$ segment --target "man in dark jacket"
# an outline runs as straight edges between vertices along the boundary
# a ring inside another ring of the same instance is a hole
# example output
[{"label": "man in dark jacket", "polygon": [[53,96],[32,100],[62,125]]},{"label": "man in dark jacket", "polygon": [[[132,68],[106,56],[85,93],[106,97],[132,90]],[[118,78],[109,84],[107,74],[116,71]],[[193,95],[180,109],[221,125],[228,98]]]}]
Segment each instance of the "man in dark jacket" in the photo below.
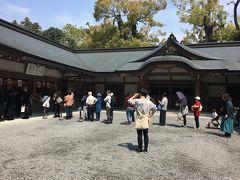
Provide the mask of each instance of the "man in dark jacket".
[{"label": "man in dark jacket", "polygon": [[23,119],[29,119],[29,109],[31,109],[30,105],[31,107],[31,96],[28,90],[28,87],[24,87],[23,98],[23,106],[25,106],[25,110]]}]

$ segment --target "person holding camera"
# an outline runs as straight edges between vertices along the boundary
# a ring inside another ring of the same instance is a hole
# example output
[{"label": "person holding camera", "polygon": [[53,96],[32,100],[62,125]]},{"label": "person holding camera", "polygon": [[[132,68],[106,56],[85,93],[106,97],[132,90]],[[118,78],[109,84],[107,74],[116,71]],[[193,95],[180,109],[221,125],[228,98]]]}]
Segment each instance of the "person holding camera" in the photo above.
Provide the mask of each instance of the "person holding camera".
[{"label": "person holding camera", "polygon": [[[151,117],[153,116],[157,109],[155,104],[146,98],[148,93],[147,90],[142,88],[139,93],[135,93],[128,101],[128,103],[134,106],[135,106],[137,115],[136,123],[135,124],[137,132],[138,140],[138,147],[136,150],[137,152],[141,152],[148,153],[148,142],[149,144],[148,130],[150,122]],[[142,151],[142,134],[144,137],[144,148]]]}]

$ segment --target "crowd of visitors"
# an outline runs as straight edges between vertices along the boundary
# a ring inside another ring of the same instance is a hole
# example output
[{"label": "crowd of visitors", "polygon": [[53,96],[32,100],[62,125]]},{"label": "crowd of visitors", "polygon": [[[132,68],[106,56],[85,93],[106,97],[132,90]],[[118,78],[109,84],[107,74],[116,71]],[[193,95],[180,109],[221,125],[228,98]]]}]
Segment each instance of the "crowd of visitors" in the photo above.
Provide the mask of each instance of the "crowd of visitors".
[{"label": "crowd of visitors", "polygon": [[30,92],[29,92],[27,87],[22,88],[24,89],[19,88],[17,91],[13,91],[11,90],[5,91],[1,90],[0,93],[0,120],[12,120],[16,117],[20,117],[22,114],[22,118],[27,120],[32,113],[32,98]]},{"label": "crowd of visitors", "polygon": [[[148,151],[148,145],[149,139],[148,134],[148,130],[151,123],[151,118],[158,109],[160,111],[159,122],[159,126],[165,126],[167,121],[166,116],[168,105],[167,93],[163,93],[160,99],[157,101],[150,97],[146,89],[140,89],[139,93],[131,94],[129,92],[124,101],[124,106],[126,111],[127,123],[130,127],[134,123],[137,131],[138,146],[137,151],[147,153]],[[23,119],[28,119],[32,112],[32,97],[27,87],[24,87],[22,91],[20,88],[17,92],[10,91],[4,92],[0,92],[0,120],[12,120],[16,117],[22,116]],[[107,118],[105,123],[112,124],[113,122],[113,112],[116,106],[116,100],[113,92],[107,89],[105,98],[103,98],[101,93],[97,93],[95,97],[91,91],[84,93],[84,94],[80,101],[79,114],[79,121],[94,121],[94,116],[96,117],[96,121],[101,121],[100,116],[102,108],[102,104],[105,103],[106,113]],[[53,117],[63,119],[63,111],[66,114],[65,119],[69,120],[73,118],[72,112],[75,99],[73,90],[68,90],[67,94],[63,97],[60,91],[55,92],[52,97],[47,92],[43,93],[40,101],[43,109],[43,119],[47,119],[49,108],[52,101],[54,112]],[[223,105],[219,110],[213,109],[212,114],[206,128],[220,128],[220,130],[224,132],[223,136],[229,138],[233,132],[234,122],[234,118],[235,118],[233,105],[229,94],[223,94],[222,98],[223,102]],[[179,112],[176,119],[180,121],[183,127],[185,127],[187,123],[187,116],[189,112],[188,104],[186,96],[181,92],[176,92],[178,99],[175,106],[179,106]],[[200,115],[203,108],[200,96],[194,97],[195,102],[191,107],[194,116],[195,124],[194,129],[200,129]],[[142,135],[144,138],[144,149],[143,146]],[[158,104],[154,103],[158,101]]]}]

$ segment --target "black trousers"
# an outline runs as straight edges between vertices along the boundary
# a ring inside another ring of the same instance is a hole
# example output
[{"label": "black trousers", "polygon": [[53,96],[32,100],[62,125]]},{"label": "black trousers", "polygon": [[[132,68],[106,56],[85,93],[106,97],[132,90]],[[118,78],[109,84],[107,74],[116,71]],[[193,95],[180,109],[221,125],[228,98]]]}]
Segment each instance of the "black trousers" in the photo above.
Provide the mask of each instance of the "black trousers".
[{"label": "black trousers", "polygon": [[55,117],[60,117],[60,104],[54,104],[54,113]]},{"label": "black trousers", "polygon": [[161,125],[165,125],[166,123],[166,110],[162,110],[160,111],[160,115],[159,124]]},{"label": "black trousers", "polygon": [[139,129],[138,131],[137,129],[138,141],[138,146],[139,150],[142,150],[142,143],[143,145],[142,138],[142,134],[144,137],[144,150],[148,150],[149,137],[148,136],[148,129]]},{"label": "black trousers", "polygon": [[23,119],[24,118],[25,119],[29,119],[29,115],[30,115],[29,109],[30,105],[25,105],[25,110]]},{"label": "black trousers", "polygon": [[184,115],[183,118],[184,126],[186,126],[186,120],[187,122],[186,118],[186,115]]},{"label": "black trousers", "polygon": [[199,116],[194,116],[196,125],[196,128],[199,128]]},{"label": "black trousers", "polygon": [[94,105],[90,106],[88,106],[87,109],[88,120],[89,120],[93,121],[94,117]]}]

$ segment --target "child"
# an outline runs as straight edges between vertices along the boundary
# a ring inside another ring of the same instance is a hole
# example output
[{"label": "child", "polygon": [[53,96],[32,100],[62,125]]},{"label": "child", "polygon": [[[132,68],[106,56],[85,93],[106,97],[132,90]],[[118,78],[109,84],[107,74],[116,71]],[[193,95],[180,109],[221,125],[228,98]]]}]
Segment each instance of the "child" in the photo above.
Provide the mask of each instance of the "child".
[{"label": "child", "polygon": [[213,109],[212,112],[210,119],[207,125],[207,128],[210,128],[211,127],[211,123],[214,127],[218,127],[219,123],[218,121],[219,117],[219,116],[216,111],[216,109]]}]

